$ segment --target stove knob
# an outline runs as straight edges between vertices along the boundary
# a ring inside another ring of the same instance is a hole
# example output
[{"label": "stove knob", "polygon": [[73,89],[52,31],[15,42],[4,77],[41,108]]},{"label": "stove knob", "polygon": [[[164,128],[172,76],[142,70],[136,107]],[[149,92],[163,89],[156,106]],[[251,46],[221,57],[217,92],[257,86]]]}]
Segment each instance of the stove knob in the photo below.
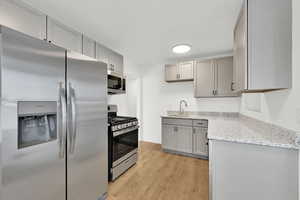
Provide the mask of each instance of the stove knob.
[{"label": "stove knob", "polygon": [[122,125],[118,125],[118,129],[122,129],[124,127]]}]

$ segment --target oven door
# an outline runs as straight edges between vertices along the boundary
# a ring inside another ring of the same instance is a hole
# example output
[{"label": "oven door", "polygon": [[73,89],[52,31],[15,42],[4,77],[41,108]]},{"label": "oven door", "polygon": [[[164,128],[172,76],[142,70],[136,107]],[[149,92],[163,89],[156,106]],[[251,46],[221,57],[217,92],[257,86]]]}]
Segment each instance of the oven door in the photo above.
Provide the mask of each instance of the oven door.
[{"label": "oven door", "polygon": [[121,134],[113,134],[115,135],[113,138],[113,150],[112,148],[113,156],[113,167],[117,165],[135,153],[137,153],[138,143],[138,127],[137,127],[133,129],[132,128],[127,132],[125,131]]}]

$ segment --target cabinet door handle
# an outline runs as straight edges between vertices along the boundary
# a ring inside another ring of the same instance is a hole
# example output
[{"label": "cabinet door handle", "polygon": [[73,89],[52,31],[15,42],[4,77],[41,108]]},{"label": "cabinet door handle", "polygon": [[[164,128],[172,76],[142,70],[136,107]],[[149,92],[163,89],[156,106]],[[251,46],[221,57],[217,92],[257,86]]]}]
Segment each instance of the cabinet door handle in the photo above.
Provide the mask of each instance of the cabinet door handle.
[{"label": "cabinet door handle", "polygon": [[234,91],[234,82],[232,82],[231,85],[231,91]]}]

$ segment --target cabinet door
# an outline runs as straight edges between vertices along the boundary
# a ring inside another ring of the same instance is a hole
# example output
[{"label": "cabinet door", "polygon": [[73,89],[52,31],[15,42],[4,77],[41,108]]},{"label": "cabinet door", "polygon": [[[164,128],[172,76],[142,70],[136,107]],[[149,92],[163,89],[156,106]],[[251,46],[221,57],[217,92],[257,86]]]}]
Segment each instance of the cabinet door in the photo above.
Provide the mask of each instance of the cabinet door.
[{"label": "cabinet door", "polygon": [[115,56],[116,56],[112,50],[107,48],[106,47],[106,51],[108,59],[108,69],[113,72],[116,72],[116,68],[115,59],[116,61]]},{"label": "cabinet door", "polygon": [[224,58],[216,59],[215,62],[215,66],[216,80],[215,78],[216,84],[216,95],[219,96],[236,96],[236,94],[233,90],[233,57],[226,57]]},{"label": "cabinet door", "polygon": [[175,81],[179,79],[178,65],[177,64],[174,64],[170,65],[165,65],[165,80],[168,81]]},{"label": "cabinet door", "polygon": [[96,49],[95,45],[96,45],[95,41],[85,36],[83,36],[82,41],[82,54],[88,56],[92,58],[96,58],[95,52],[96,54]]},{"label": "cabinet door", "polygon": [[110,51],[109,56],[109,60],[110,70],[117,73],[122,74],[123,74],[123,56],[111,50]]},{"label": "cabinet door", "polygon": [[[107,48],[102,45],[98,43],[96,45],[96,59],[107,64],[108,64],[108,60],[109,52],[108,48]],[[109,67],[108,65],[108,69],[109,71]]]},{"label": "cabinet door", "polygon": [[247,42],[247,13],[246,4],[245,4],[242,9],[235,28],[234,33],[234,58],[233,79],[233,88],[235,92],[238,92],[244,90],[248,88],[247,83],[247,52]]},{"label": "cabinet door", "polygon": [[162,125],[162,145],[163,149],[174,150],[176,150],[176,144],[177,140],[176,139],[176,135],[174,134],[177,129],[176,128],[174,125]]},{"label": "cabinet door", "polygon": [[205,61],[198,61],[196,62],[195,73],[194,87],[195,91],[195,97],[209,97],[214,96],[215,84],[214,77],[215,79],[214,69],[214,65],[212,60],[207,60]]},{"label": "cabinet door", "polygon": [[176,130],[175,128],[176,141],[177,139],[176,151],[187,153],[192,153],[192,145],[193,147],[192,140],[192,134],[193,128],[191,127],[182,126],[178,126]]},{"label": "cabinet door", "polygon": [[194,76],[193,78],[193,61],[191,61],[187,62],[179,63],[179,76],[180,80],[193,80]]},{"label": "cabinet door", "polygon": [[124,72],[124,60],[123,55],[117,54],[116,59],[117,72],[121,74],[125,73]]},{"label": "cabinet door", "polygon": [[47,27],[48,33],[48,41],[56,45],[64,48],[68,50],[71,50],[77,52],[82,52],[82,34],[73,30],[58,22],[48,17],[48,29]]},{"label": "cabinet door", "polygon": [[208,145],[207,132],[207,128],[195,127],[193,129],[193,154],[197,155],[208,156]]},{"label": "cabinet door", "polygon": [[46,16],[43,14],[18,1],[6,0],[1,0],[0,3],[0,24],[8,27],[31,36],[40,39],[46,39]]}]

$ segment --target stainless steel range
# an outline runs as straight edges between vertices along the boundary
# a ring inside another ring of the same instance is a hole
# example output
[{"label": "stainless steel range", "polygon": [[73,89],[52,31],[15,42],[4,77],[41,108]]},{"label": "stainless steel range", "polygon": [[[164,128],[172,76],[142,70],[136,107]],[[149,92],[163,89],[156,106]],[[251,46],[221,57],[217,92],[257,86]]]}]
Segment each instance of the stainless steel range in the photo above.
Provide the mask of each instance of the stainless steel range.
[{"label": "stainless steel range", "polygon": [[108,123],[109,121],[108,136],[109,141],[108,150],[108,158],[109,162],[108,167],[109,180],[112,181],[119,177],[121,175],[137,162],[138,144],[138,131],[139,127],[137,118],[131,117],[117,116],[117,105],[108,105]]}]

